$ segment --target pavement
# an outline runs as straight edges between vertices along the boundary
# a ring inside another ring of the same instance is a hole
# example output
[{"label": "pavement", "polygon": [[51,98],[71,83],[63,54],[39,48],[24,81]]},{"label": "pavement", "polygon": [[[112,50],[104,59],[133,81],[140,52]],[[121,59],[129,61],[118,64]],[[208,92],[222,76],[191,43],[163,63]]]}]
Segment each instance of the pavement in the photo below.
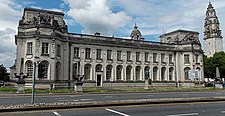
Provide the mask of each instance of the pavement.
[{"label": "pavement", "polygon": [[[193,97],[189,98],[170,98],[152,99],[146,99],[128,100],[121,100],[103,101],[96,101],[72,102],[62,102],[44,103],[26,104],[15,105],[9,106],[0,106],[0,112],[11,112],[20,111],[47,110],[60,109],[79,108],[97,107],[116,106],[135,105],[154,104],[164,104],[179,103],[183,103],[202,102],[208,102],[225,101],[225,97]],[[0,93],[0,97],[4,97],[11,96],[9,97],[16,96],[31,96],[31,94],[22,94],[4,93]],[[47,95],[55,95],[53,94],[38,94],[38,96]],[[84,93],[77,93],[78,95]]]}]

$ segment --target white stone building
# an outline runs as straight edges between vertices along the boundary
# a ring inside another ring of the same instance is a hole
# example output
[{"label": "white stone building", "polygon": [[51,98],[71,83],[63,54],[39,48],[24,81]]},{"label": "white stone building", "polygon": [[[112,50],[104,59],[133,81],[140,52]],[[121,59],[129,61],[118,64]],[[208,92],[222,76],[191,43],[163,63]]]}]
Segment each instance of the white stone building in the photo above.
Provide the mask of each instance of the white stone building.
[{"label": "white stone building", "polygon": [[[18,73],[22,72],[28,75],[27,81],[32,80],[33,75],[32,74],[35,62],[40,62],[36,71],[36,79],[38,83],[53,83],[56,85],[60,83],[70,85],[78,75],[84,76],[85,85],[94,86],[104,86],[108,83],[113,81],[113,84],[120,83],[120,85],[132,82],[133,85],[144,82],[145,78],[150,78],[153,83],[161,82],[168,83],[184,83],[189,82],[188,73],[189,70],[200,70],[200,80],[203,81],[203,53],[199,39],[199,33],[197,32],[182,30],[177,30],[160,36],[160,42],[155,42],[145,41],[137,27],[136,23],[130,35],[131,39],[127,39],[112,37],[101,36],[99,32],[92,35],[69,33],[63,18],[64,14],[59,12],[29,8],[25,8],[22,18],[19,22],[18,33],[15,37],[17,47],[16,64],[16,72]],[[39,72],[40,65],[43,71]]]}]

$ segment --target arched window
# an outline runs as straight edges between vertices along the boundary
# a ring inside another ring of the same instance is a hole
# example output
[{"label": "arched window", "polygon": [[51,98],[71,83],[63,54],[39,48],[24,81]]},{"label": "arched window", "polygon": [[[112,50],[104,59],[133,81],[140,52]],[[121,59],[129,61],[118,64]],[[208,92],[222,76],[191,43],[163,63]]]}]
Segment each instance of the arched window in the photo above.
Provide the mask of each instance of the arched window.
[{"label": "arched window", "polygon": [[112,65],[108,65],[106,68],[106,80],[110,80],[112,78],[111,73],[112,75]]},{"label": "arched window", "polygon": [[131,71],[132,67],[131,66],[127,66],[126,69],[126,80],[131,80]]},{"label": "arched window", "polygon": [[141,80],[140,76],[141,77],[140,75],[141,69],[141,68],[142,67],[138,66],[136,68],[136,80]]},{"label": "arched window", "polygon": [[84,67],[84,76],[85,80],[90,80],[91,78],[90,77],[91,73],[90,75],[91,71],[91,64],[86,64]]},{"label": "arched window", "polygon": [[190,67],[186,67],[185,69],[184,67],[184,78],[185,80],[189,80],[189,77],[188,72],[192,69]]},{"label": "arched window", "polygon": [[117,78],[115,79],[120,80],[122,79],[122,66],[120,65],[118,65],[116,69],[116,76]]},{"label": "arched window", "polygon": [[56,63],[55,76],[55,80],[60,80],[60,76],[61,66],[60,62],[58,62]]},{"label": "arched window", "polygon": [[171,67],[169,69],[169,80],[172,81],[173,79],[173,75],[174,69],[175,68]]},{"label": "arched window", "polygon": [[47,79],[48,69],[49,64],[48,61],[43,61],[39,64],[39,68],[41,65],[41,71],[43,72],[39,72],[37,73],[42,73],[43,75],[43,76],[39,78]]},{"label": "arched window", "polygon": [[103,65],[100,64],[96,65],[96,72],[100,72],[104,70],[102,70],[102,66]]},{"label": "arched window", "polygon": [[158,67],[154,67],[153,70],[153,80],[156,81],[157,79]]},{"label": "arched window", "polygon": [[28,78],[32,78],[33,70],[33,65],[32,60],[31,62],[30,60],[26,62],[26,68],[27,76]]},{"label": "arched window", "polygon": [[166,70],[165,66],[164,68],[163,66],[161,69],[161,81],[167,80],[166,79],[166,74],[165,76]]},{"label": "arched window", "polygon": [[151,71],[150,73],[150,67],[148,66],[146,66],[144,70],[145,75],[145,79],[151,79],[151,73],[150,75]]}]

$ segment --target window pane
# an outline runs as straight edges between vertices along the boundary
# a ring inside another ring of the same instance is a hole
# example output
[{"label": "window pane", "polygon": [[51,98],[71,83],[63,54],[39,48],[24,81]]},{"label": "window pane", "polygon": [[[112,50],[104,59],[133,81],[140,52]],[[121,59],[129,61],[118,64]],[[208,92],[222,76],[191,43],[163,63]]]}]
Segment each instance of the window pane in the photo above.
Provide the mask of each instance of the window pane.
[{"label": "window pane", "polygon": [[85,51],[85,57],[86,59],[90,59],[90,48],[86,48]]},{"label": "window pane", "polygon": [[27,43],[27,54],[32,54],[32,42],[28,42],[30,43]]}]

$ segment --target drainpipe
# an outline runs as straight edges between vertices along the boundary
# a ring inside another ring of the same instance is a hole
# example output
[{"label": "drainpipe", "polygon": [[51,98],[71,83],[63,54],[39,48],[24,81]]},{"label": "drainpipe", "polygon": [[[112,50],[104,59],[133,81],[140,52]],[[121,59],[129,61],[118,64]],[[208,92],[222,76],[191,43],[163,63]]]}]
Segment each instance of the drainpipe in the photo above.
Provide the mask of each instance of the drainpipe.
[{"label": "drainpipe", "polygon": [[69,55],[68,59],[69,57],[68,62],[68,88],[69,90],[71,85],[70,84],[70,79],[71,81],[70,77],[71,73],[70,75],[71,69],[71,47],[72,43],[70,41],[69,44],[69,53],[68,57]]}]

